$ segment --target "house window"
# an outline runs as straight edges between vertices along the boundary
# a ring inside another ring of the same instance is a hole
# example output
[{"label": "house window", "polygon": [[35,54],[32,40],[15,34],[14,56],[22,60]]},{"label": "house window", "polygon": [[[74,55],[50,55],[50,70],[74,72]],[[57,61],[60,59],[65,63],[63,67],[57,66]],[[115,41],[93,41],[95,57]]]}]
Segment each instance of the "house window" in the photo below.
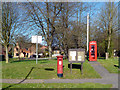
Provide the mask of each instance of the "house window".
[{"label": "house window", "polygon": [[19,56],[18,52],[17,54],[16,52],[16,56]]},{"label": "house window", "polygon": [[56,50],[56,54],[59,54],[57,52]]},{"label": "house window", "polygon": [[28,48],[25,49],[28,50]]},{"label": "house window", "polygon": [[18,48],[15,49],[18,51]]}]

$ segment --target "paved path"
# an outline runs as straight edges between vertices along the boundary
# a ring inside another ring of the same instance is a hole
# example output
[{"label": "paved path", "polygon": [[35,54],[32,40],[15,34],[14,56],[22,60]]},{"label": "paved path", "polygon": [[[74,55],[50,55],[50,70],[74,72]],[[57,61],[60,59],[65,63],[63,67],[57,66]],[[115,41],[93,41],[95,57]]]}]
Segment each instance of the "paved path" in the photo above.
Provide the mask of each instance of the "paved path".
[{"label": "paved path", "polygon": [[[113,88],[118,88],[118,74],[109,73],[103,66],[100,66],[102,65],[98,62],[89,62],[94,69],[101,75],[102,79],[98,81],[96,80],[98,82],[104,83],[109,84],[113,84]],[[103,82],[101,82],[101,81],[102,81]]]},{"label": "paved path", "polygon": [[[112,84],[113,86],[113,88],[118,88],[118,74],[111,74],[103,67],[98,63],[100,62],[89,62],[94,69],[101,75],[102,79],[27,79],[21,80],[23,79],[2,79],[2,83],[80,83],[91,82],[95,83],[108,84]],[[1,83],[1,79],[0,81]]]}]

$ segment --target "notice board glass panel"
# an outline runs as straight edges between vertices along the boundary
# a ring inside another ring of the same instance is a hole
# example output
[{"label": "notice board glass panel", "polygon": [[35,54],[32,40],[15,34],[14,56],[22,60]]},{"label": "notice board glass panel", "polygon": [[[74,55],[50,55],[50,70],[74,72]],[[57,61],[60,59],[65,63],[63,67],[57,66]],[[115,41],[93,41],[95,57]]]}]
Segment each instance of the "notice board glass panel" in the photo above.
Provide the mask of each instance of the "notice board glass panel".
[{"label": "notice board glass panel", "polygon": [[76,61],[76,51],[70,51],[69,54],[70,52],[69,57],[69,61]]},{"label": "notice board glass panel", "polygon": [[79,62],[80,61],[84,61],[85,57],[84,59],[85,52],[83,51],[78,51],[78,58],[77,56]]}]

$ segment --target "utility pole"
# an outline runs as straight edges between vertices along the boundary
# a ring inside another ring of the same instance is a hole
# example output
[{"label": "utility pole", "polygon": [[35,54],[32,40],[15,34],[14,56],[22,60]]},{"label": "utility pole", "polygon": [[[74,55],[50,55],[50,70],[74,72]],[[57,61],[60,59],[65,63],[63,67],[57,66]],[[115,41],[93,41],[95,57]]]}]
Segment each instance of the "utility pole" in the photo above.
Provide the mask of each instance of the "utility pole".
[{"label": "utility pole", "polygon": [[89,12],[87,15],[87,59],[88,61],[89,49]]}]

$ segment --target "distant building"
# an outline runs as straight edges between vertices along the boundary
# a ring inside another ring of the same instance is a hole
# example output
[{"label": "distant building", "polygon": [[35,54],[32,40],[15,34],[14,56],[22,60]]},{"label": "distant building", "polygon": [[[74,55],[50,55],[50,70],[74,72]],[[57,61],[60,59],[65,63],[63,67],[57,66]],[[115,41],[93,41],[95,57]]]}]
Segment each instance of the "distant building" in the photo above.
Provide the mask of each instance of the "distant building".
[{"label": "distant building", "polygon": [[52,49],[53,53],[52,57],[55,57],[60,55],[61,53],[59,47],[53,47]]},{"label": "distant building", "polygon": [[60,50],[55,50],[54,49],[53,54],[60,54]]},{"label": "distant building", "polygon": [[[18,44],[17,42],[16,47],[14,47],[14,57],[26,57],[30,58],[30,56],[35,55],[36,55],[36,44],[32,44],[28,47],[30,48],[20,48]],[[39,46],[38,49],[40,49],[44,51],[47,47],[48,46],[41,46],[43,47]]]},{"label": "distant building", "polygon": [[[0,44],[0,55],[2,55],[6,56],[6,48],[4,46]],[[13,46],[11,45],[9,45],[8,49],[8,53],[11,51]]]}]

